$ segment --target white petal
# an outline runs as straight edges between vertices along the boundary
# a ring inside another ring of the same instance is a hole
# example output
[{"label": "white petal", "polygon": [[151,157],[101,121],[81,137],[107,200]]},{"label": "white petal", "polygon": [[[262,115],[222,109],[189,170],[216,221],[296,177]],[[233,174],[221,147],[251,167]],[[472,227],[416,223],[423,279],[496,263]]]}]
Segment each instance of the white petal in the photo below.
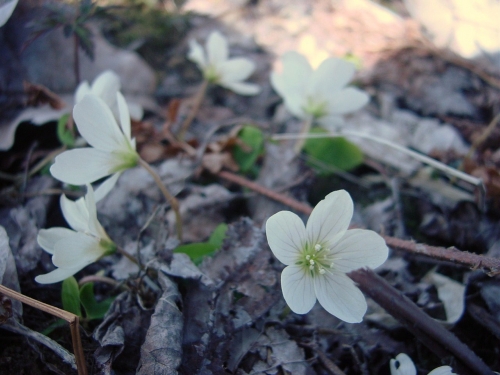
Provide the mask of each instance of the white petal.
[{"label": "white petal", "polygon": [[208,56],[208,60],[209,64],[216,66],[221,63],[228,59],[228,47],[226,38],[218,31],[213,31],[209,36],[206,43],[206,48]]},{"label": "white petal", "polygon": [[307,236],[311,244],[322,244],[328,242],[332,246],[340,235],[347,230],[353,214],[353,202],[349,194],[344,190],[339,190],[328,194],[323,200],[319,202],[313,210],[308,220],[306,227]]},{"label": "white petal", "polygon": [[386,261],[388,256],[388,248],[383,238],[375,232],[370,230],[354,229],[347,231],[337,243],[333,247],[332,252],[335,256],[334,264],[335,270],[346,273],[364,267],[376,268]]},{"label": "white petal", "polygon": [[49,273],[41,275],[35,277],[35,281],[41,284],[49,284],[58,282],[62,281],[80,271],[84,267],[76,267],[72,268],[57,268]]},{"label": "white petal", "polygon": [[95,201],[98,202],[102,199],[112,190],[121,174],[121,172],[119,172],[114,174],[99,185],[99,187],[95,190],[94,195]]},{"label": "white petal", "polygon": [[369,100],[369,96],[363,91],[353,87],[348,87],[332,95],[328,99],[328,110],[329,114],[344,114],[352,112],[357,110],[361,108],[367,104]]},{"label": "white petal", "polygon": [[271,74],[271,83],[274,89],[285,99],[289,93],[295,94],[300,93],[305,96],[307,87],[311,77],[312,69],[309,63],[305,57],[295,52],[287,52],[282,57],[282,71],[280,74],[274,73]]},{"label": "white petal", "polygon": [[283,295],[286,302],[292,311],[298,314],[305,314],[311,310],[316,301],[313,279],[309,272],[304,272],[303,267],[292,265],[284,269],[281,276],[281,280]]},{"label": "white petal", "polygon": [[47,229],[41,229],[38,234],[37,239],[38,244],[48,253],[53,254],[55,244],[60,240],[66,237],[70,236],[75,232],[67,228],[59,227],[55,227]]},{"label": "white petal", "polygon": [[327,98],[330,94],[340,90],[351,80],[355,72],[355,68],[353,64],[341,59],[333,58],[329,58],[322,62],[320,66],[312,73],[307,94],[319,98]]},{"label": "white petal", "polygon": [[319,302],[329,313],[346,322],[351,323],[356,323],[361,322],[367,309],[366,299],[359,288],[355,286],[354,282],[344,274],[326,269],[326,273],[314,278],[314,285],[317,298]]},{"label": "white petal", "polygon": [[53,177],[66,183],[77,185],[81,185],[93,182],[101,178],[116,172],[116,169],[123,163],[119,156],[105,151],[101,151],[93,148],[80,148],[66,151],[59,155],[55,159],[55,163],[51,166],[50,171]]},{"label": "white petal", "polygon": [[221,77],[221,82],[227,83],[232,82],[242,81],[246,79],[254,72],[255,68],[255,64],[248,59],[244,58],[235,58],[233,59],[227,60],[218,65],[217,69]]},{"label": "white petal", "polygon": [[441,366],[431,371],[428,375],[451,375],[455,374],[450,366]]},{"label": "white petal", "polygon": [[116,95],[121,87],[120,78],[117,74],[110,70],[105,71],[95,78],[91,89],[92,93],[102,99],[110,108],[114,107],[116,100]]},{"label": "white petal", "polygon": [[300,218],[295,214],[289,211],[280,211],[269,218],[266,223],[266,234],[269,245],[277,259],[286,265],[294,264],[297,260],[302,248],[305,244],[306,240],[306,233],[304,224]]},{"label": "white petal", "polygon": [[88,223],[89,233],[100,239],[109,239],[106,233],[97,218],[97,212],[93,189],[91,185],[87,183],[87,192],[85,198],[86,209],[88,212]]},{"label": "white petal", "polygon": [[414,364],[410,357],[404,353],[399,353],[395,359],[390,359],[390,367],[391,375],[416,375],[417,372]]},{"label": "white petal", "polygon": [[306,119],[309,115],[305,113],[303,108],[305,107],[306,101],[305,103],[306,98],[303,93],[298,91],[296,92],[290,91],[286,96],[284,100],[285,107],[294,115],[302,119]]},{"label": "white petal", "polygon": [[55,266],[63,268],[72,268],[83,267],[94,262],[104,255],[105,250],[99,243],[99,239],[79,232],[75,232],[70,236],[64,238],[57,242],[54,249],[54,253],[52,257],[52,261]]},{"label": "white petal", "polygon": [[316,122],[322,127],[326,130],[336,133],[345,124],[344,118],[338,115],[326,115],[316,119]]},{"label": "white petal", "polygon": [[133,102],[128,102],[127,100],[127,103],[130,114],[131,119],[136,120],[134,121],[139,121],[143,118],[144,112],[144,111],[141,105],[137,103]]},{"label": "white petal", "polygon": [[227,88],[238,94],[243,95],[255,95],[259,93],[261,89],[258,85],[250,83],[240,82],[234,82],[226,83],[220,82],[219,84],[222,86]]},{"label": "white petal", "polygon": [[70,227],[79,232],[88,232],[89,230],[88,224],[89,218],[89,213],[86,206],[84,198],[80,198],[75,201],[68,199],[65,195],[61,195],[60,200],[60,204],[63,215]]},{"label": "white petal", "polygon": [[189,43],[189,49],[190,47],[187,57],[188,59],[194,62],[202,69],[206,67],[207,65],[205,54],[205,53],[203,49],[199,43],[194,40],[190,40]]},{"label": "white petal", "polygon": [[124,97],[120,92],[116,92],[116,99],[118,107],[119,113],[120,123],[123,133],[129,141],[131,138],[131,123],[129,109]]},{"label": "white petal", "polygon": [[8,20],[11,16],[18,2],[18,0],[12,0],[2,4],[0,7],[0,27],[2,27]]},{"label": "white petal", "polygon": [[89,94],[91,93],[91,89],[89,83],[86,81],[82,81],[78,86],[75,92],[75,103],[77,103],[81,101],[85,95]]},{"label": "white petal", "polygon": [[115,119],[111,110],[103,100],[94,95],[86,95],[80,102],[75,105],[73,112],[73,116],[78,129],[80,133],[90,145],[98,149],[109,152],[117,150],[128,150],[127,142]]}]

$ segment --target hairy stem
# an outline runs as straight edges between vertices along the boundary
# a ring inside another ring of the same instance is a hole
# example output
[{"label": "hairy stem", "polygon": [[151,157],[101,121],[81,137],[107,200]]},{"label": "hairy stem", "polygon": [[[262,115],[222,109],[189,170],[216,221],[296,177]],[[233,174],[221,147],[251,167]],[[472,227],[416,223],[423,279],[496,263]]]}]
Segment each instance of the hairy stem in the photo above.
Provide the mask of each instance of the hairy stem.
[{"label": "hairy stem", "polygon": [[167,201],[171,206],[175,214],[176,218],[176,229],[178,238],[181,243],[182,241],[182,218],[180,213],[179,204],[177,200],[168,190],[162,182],[159,176],[151,167],[147,162],[140,158],[139,159],[138,163],[144,168],[148,171],[161,191]]}]

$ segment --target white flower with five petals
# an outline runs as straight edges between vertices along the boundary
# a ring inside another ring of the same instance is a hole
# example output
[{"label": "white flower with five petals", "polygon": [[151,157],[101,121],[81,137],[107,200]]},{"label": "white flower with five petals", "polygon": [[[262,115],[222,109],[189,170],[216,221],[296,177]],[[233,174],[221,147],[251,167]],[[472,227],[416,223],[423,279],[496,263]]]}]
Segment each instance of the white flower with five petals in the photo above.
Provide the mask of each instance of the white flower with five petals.
[{"label": "white flower with five petals", "polygon": [[51,174],[58,180],[75,185],[81,185],[93,182],[106,176],[113,175],[102,183],[96,191],[96,200],[98,201],[110,191],[123,171],[138,165],[139,156],[136,150],[135,139],[131,139],[131,123],[127,105],[122,95],[118,91],[116,98],[119,111],[120,127],[117,123],[108,105],[98,96],[87,94],[74,106],[73,115],[79,132],[91,147],[79,148],[63,152],[55,158],[55,162],[50,169]]},{"label": "white flower with five petals", "polygon": [[351,271],[363,267],[377,267],[387,259],[388,249],[383,238],[373,231],[358,229],[347,230],[353,214],[353,203],[349,194],[343,190],[330,193],[316,205],[309,218],[306,226],[296,214],[288,211],[281,211],[270,217],[266,223],[266,234],[269,245],[275,256],[287,266],[282,272],[281,281],[284,298],[291,310],[299,314],[304,314],[310,311],[317,300],[328,312],[340,319],[350,323],[361,322],[367,308],[366,300],[360,290],[346,274]]},{"label": "white flower with five petals", "polygon": [[345,87],[353,77],[355,72],[354,65],[344,60],[336,58],[329,58],[323,61],[317,69],[313,71],[312,67],[304,56],[296,52],[287,52],[282,57],[282,73],[271,72],[271,85],[283,99],[286,107],[293,115],[305,120],[312,119],[325,127],[341,125],[342,121],[341,115],[358,110],[368,102],[369,98],[365,92],[353,87]]},{"label": "white flower with five petals", "polygon": [[[97,76],[94,80],[91,85],[86,81],[81,82],[76,89],[74,99],[76,103],[80,102],[86,94],[92,94],[97,96],[105,102],[114,114],[115,118],[119,119],[119,112],[117,100],[117,93],[120,91],[121,87],[120,77],[114,72],[110,70],[106,70]],[[143,110],[141,106],[135,103],[127,103],[130,113],[131,118],[138,121],[143,117]]]},{"label": "white flower with five petals", "polygon": [[[391,375],[416,375],[417,373],[416,367],[411,359],[408,355],[404,353],[399,353],[395,359],[390,359],[390,367]],[[452,370],[451,366],[441,366],[431,371],[428,375],[455,375]]]},{"label": "white flower with five petals", "polygon": [[62,212],[71,229],[60,227],[40,230],[37,239],[38,243],[44,250],[52,255],[52,262],[58,268],[47,274],[36,276],[35,281],[44,284],[59,282],[73,275],[88,265],[107,255],[116,252],[116,246],[106,233],[97,218],[96,207],[92,186],[87,185],[87,192],[86,196],[75,201],[70,200],[62,194],[60,201]]},{"label": "white flower with five petals", "polygon": [[200,44],[194,40],[190,40],[190,49],[188,53],[188,57],[191,61],[195,62],[202,71],[204,77],[208,82],[222,86],[231,90],[241,95],[256,95],[261,91],[258,85],[245,82],[242,82],[250,76],[255,70],[255,66],[253,62],[246,58],[237,58],[229,59],[228,43],[226,39],[221,33],[214,31],[209,36],[206,42],[206,52]]}]

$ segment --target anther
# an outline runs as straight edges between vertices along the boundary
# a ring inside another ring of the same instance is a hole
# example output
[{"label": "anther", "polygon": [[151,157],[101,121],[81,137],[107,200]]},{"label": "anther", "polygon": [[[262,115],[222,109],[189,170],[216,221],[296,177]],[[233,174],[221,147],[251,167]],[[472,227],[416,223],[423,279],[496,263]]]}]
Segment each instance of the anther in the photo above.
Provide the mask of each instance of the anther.
[{"label": "anther", "polygon": [[309,256],[308,254],[306,257],[306,260],[310,260],[311,258],[310,254]]},{"label": "anther", "polygon": [[320,274],[324,274],[326,272],[325,269],[321,268],[320,267],[319,272]]},{"label": "anther", "polygon": [[334,263],[333,261],[330,265],[330,268],[334,268]]},{"label": "anther", "polygon": [[315,263],[315,261],[314,260],[310,260],[309,262],[312,267]]},{"label": "anther", "polygon": [[316,244],[314,247],[316,251],[320,251],[322,247],[321,246],[320,244]]}]

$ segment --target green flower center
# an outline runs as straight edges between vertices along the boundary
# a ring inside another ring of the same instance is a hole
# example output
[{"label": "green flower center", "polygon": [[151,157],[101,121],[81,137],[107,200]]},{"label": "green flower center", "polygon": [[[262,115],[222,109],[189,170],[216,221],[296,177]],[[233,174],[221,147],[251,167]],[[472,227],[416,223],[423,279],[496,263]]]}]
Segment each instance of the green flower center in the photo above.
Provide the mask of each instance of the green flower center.
[{"label": "green flower center", "polygon": [[213,65],[209,65],[204,71],[204,78],[210,83],[214,84],[218,83],[220,79],[220,75],[216,69]]},{"label": "green flower center", "polygon": [[302,250],[296,265],[300,265],[305,271],[310,273],[312,277],[317,277],[317,276],[325,274],[327,269],[334,267],[333,257],[332,256],[330,250],[327,246],[320,244],[311,244],[307,243]]},{"label": "green flower center", "polygon": [[131,149],[128,151],[114,151],[113,154],[116,155],[120,162],[114,169],[111,173],[114,173],[132,168],[138,165],[139,156],[135,150]]},{"label": "green flower center", "polygon": [[110,255],[116,252],[117,248],[116,244],[112,241],[108,239],[100,239],[99,244],[103,250],[102,258],[103,257],[109,255]]},{"label": "green flower center", "polygon": [[307,100],[307,104],[303,107],[304,112],[311,115],[315,118],[319,118],[324,116],[328,113],[326,107],[327,109],[327,103],[326,101],[322,102],[314,101],[310,96]]}]

